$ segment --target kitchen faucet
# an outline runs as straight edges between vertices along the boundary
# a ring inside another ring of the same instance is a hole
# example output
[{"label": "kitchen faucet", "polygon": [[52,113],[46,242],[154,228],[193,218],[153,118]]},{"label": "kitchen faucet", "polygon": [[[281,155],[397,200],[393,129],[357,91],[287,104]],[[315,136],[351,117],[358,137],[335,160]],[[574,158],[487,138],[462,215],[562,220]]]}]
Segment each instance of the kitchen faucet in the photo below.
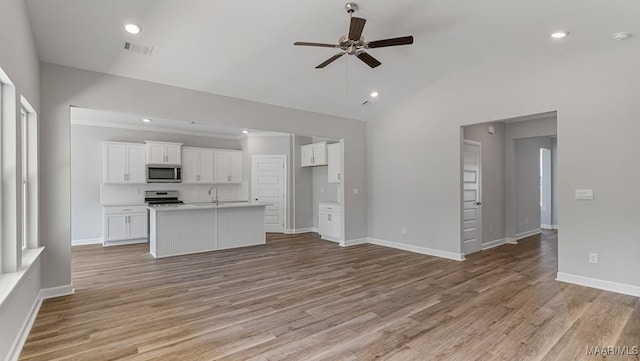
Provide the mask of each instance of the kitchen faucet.
[{"label": "kitchen faucet", "polygon": [[[218,192],[217,187],[211,186],[210,188],[209,186],[208,193],[210,197],[211,195],[211,203],[214,203],[215,205],[219,205],[218,194]],[[215,190],[215,199],[214,201],[214,196],[212,196],[212,191]]]}]

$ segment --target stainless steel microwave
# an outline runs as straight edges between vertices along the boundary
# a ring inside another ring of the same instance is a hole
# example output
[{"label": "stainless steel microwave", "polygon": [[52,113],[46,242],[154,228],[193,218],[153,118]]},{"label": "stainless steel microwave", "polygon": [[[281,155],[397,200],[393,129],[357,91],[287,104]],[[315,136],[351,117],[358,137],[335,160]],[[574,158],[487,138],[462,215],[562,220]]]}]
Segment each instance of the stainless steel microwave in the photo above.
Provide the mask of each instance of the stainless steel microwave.
[{"label": "stainless steel microwave", "polygon": [[172,165],[168,166],[164,165],[147,165],[146,174],[146,183],[181,183],[181,166]]}]

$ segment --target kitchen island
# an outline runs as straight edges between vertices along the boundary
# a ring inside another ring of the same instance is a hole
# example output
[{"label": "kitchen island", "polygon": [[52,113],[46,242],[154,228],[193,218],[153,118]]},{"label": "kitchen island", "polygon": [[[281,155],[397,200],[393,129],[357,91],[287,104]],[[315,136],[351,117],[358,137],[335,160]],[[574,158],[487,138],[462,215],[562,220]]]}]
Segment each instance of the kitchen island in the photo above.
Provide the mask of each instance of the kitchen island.
[{"label": "kitchen island", "polygon": [[150,238],[150,253],[156,258],[242,247],[265,244],[266,238],[264,217],[266,204],[239,203],[230,203],[217,205],[213,203],[196,203],[165,206],[149,206]]}]

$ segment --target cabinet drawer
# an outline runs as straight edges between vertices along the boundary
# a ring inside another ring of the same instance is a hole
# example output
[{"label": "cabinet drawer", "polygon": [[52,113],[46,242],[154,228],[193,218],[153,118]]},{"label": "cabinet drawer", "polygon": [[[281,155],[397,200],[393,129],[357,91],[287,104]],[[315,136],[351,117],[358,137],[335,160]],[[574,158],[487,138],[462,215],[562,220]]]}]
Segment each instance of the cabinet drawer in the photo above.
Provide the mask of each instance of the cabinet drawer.
[{"label": "cabinet drawer", "polygon": [[321,212],[334,213],[341,213],[341,206],[337,204],[321,203],[319,203],[319,211]]},{"label": "cabinet drawer", "polygon": [[142,213],[146,212],[146,206],[143,206],[138,205],[134,206],[107,206],[103,207],[104,214],[108,215],[111,214],[123,214],[138,213]]}]

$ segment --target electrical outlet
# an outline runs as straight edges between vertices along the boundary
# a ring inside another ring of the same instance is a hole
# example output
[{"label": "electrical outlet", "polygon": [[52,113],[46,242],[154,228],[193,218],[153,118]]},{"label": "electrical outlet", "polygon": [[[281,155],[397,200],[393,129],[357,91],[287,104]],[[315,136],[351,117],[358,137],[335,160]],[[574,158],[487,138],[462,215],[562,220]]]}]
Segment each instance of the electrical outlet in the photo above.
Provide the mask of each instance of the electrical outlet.
[{"label": "electrical outlet", "polygon": [[489,233],[493,233],[493,227],[494,226],[490,225],[488,231]]},{"label": "electrical outlet", "polygon": [[406,227],[402,227],[401,229],[401,233],[404,235],[408,234],[407,233],[407,229]]},{"label": "electrical outlet", "polygon": [[589,263],[596,264],[598,263],[598,254],[596,253],[589,253]]},{"label": "electrical outlet", "polygon": [[524,222],[525,224],[529,224],[529,222],[528,218],[525,218]]},{"label": "electrical outlet", "polygon": [[324,189],[322,186],[320,189],[321,194],[322,193],[324,193]]},{"label": "electrical outlet", "polygon": [[353,190],[353,194],[356,195],[360,194],[359,193],[359,189],[358,188],[354,188]]}]

